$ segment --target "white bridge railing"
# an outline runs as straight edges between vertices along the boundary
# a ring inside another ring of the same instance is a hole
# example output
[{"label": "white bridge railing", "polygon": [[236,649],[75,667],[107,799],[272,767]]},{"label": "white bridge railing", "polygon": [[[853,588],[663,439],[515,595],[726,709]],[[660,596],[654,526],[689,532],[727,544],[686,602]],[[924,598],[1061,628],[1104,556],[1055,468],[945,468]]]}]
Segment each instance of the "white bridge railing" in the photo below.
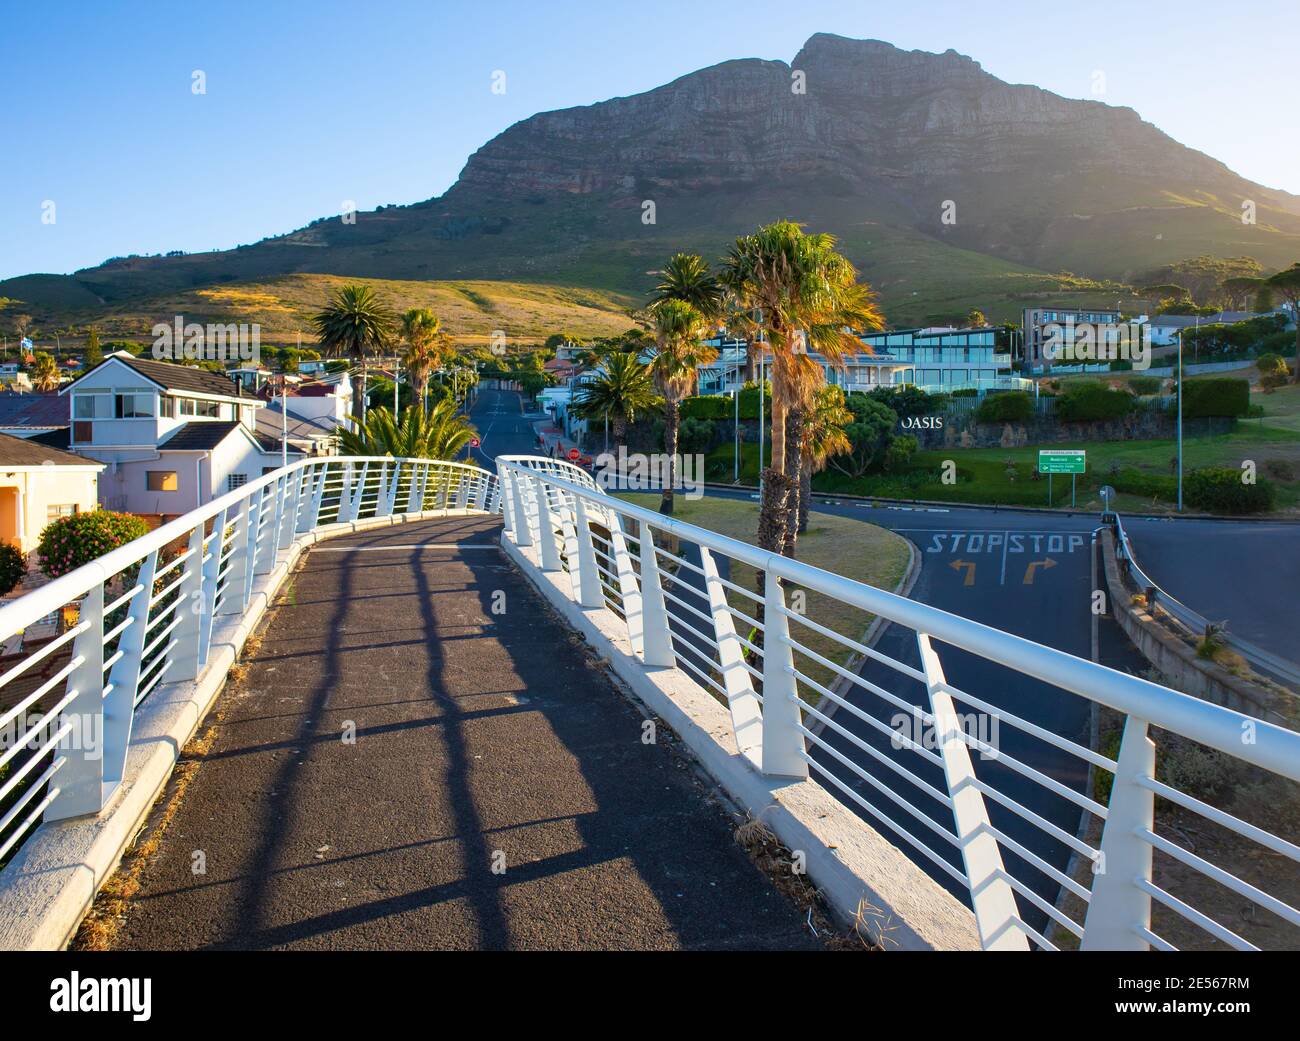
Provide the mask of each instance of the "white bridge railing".
[{"label": "white bridge railing", "polygon": [[[1300,914],[1287,900],[1297,891],[1296,781],[1300,780],[1300,734],[677,520],[604,494],[583,471],[551,460],[508,457],[497,459],[507,537],[544,571],[568,574],[567,592],[582,608],[614,614],[644,667],[682,669],[729,708],[738,749],[762,774],[820,781],[969,902],[985,949],[1175,949],[1158,927],[1190,943],[1255,949],[1269,936],[1277,946],[1295,946]],[[1254,824],[1224,809],[1235,793],[1199,794],[1194,771],[1170,768],[1189,748],[1204,761],[1237,763],[1285,812]],[[915,664],[893,658],[845,633],[844,611],[857,612],[858,626],[877,615],[914,634]],[[947,681],[945,663],[953,674],[1005,676],[970,692]],[[1116,749],[1096,738],[1107,725]],[[1005,703],[1011,688],[1022,692],[1013,709]],[[989,725],[972,733],[963,716]],[[1235,871],[1214,861],[1225,852]]]},{"label": "white bridge railing", "polygon": [[39,822],[97,813],[122,779],[136,710],[161,684],[198,680],[207,667],[214,628],[245,613],[258,577],[273,571],[301,540],[324,528],[370,519],[448,510],[498,511],[496,475],[476,466],[454,462],[373,457],[329,457],[305,460],[268,474],[0,607],[0,775],[0,866]]}]

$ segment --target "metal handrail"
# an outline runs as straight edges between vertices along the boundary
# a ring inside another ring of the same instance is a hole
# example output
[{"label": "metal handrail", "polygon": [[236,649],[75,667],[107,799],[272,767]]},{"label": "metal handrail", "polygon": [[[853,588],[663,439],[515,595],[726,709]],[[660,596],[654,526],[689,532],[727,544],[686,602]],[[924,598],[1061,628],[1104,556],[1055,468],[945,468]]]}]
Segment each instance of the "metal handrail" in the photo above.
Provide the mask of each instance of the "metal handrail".
[{"label": "metal handrail", "polygon": [[[1300,734],[1151,682],[643,508],[528,460],[497,459],[506,531],[526,566],[570,577],[558,587],[584,608],[610,611],[625,627],[637,664],[649,668],[675,667],[727,703],[737,747],[753,768],[767,775],[817,780],[923,860],[919,863],[967,886],[984,946],[1055,949],[1052,939],[1024,917],[1029,910],[1043,915],[1049,926],[1074,933],[1084,948],[1143,949],[1172,946],[1151,930],[1152,899],[1220,938],[1225,928],[1151,884],[1155,848],[1239,892],[1262,892],[1155,833],[1155,796],[1160,790],[1151,727],[1180,735],[1294,782],[1300,781]],[[1124,715],[1124,734],[1115,760],[997,705],[988,692],[968,693],[946,681],[937,643],[961,649]],[[870,660],[892,666],[902,687],[890,691],[803,644],[805,631],[832,637],[846,651],[856,643],[786,606],[786,589],[816,592],[916,632],[923,672],[874,650]],[[862,719],[878,733],[886,730],[852,699],[863,690],[888,705],[915,704],[918,724],[936,729],[947,792],[933,787],[934,753],[906,738],[893,746],[903,759],[887,763],[890,774],[872,770],[881,752],[835,720]],[[957,704],[968,706],[1044,743],[1052,765],[1000,752],[1006,770],[986,775],[971,759],[992,749],[957,726]],[[993,807],[1063,848],[1094,861],[1091,885],[1030,849],[988,811]],[[1188,795],[1177,804],[1300,864],[1300,847]],[[759,620],[728,602],[719,557],[766,575]],[[1101,840],[1093,847],[1084,828],[1064,828],[1043,816],[1021,788],[1046,791],[1096,820]],[[1090,767],[1114,774],[1110,794],[1100,802],[1074,787]],[[851,683],[833,692],[794,662],[818,661]],[[1042,894],[1067,891],[1087,908],[1081,924]],[[644,551],[670,536],[693,545],[690,555]],[[1300,912],[1270,895],[1262,906],[1299,925]],[[927,707],[897,692],[922,678]],[[823,697],[844,711],[833,719],[819,707]],[[916,799],[931,799],[941,816],[922,810]],[[1020,876],[1028,870],[1042,875],[1036,888]],[[959,850],[964,872],[951,865],[951,847]],[[1083,764],[1083,770],[1066,768],[1052,756]],[[1008,852],[1018,860],[1013,872],[1002,861]],[[936,826],[948,813],[952,830]]]},{"label": "metal handrail", "polygon": [[496,512],[500,506],[496,474],[472,464],[444,460],[335,456],[304,459],[258,478],[0,607],[0,642],[71,604],[77,604],[77,624],[0,675],[0,696],[18,690],[0,719],[7,740],[0,748],[0,803],[0,862],[32,833],[38,823],[100,812],[123,776],[137,708],[159,685],[198,680],[207,674],[218,620],[237,622],[248,610],[261,580],[319,532],[369,519],[443,511]]}]

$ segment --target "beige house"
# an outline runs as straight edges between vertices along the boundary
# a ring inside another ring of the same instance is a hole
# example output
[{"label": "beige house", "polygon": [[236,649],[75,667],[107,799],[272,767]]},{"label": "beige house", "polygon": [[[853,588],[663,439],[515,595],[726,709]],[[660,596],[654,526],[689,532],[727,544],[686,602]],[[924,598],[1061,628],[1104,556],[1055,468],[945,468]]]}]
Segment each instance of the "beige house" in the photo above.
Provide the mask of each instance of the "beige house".
[{"label": "beige house", "polygon": [[32,441],[0,434],[0,538],[28,553],[34,549],[46,524],[58,517],[97,509],[98,498],[98,476],[105,464]]}]

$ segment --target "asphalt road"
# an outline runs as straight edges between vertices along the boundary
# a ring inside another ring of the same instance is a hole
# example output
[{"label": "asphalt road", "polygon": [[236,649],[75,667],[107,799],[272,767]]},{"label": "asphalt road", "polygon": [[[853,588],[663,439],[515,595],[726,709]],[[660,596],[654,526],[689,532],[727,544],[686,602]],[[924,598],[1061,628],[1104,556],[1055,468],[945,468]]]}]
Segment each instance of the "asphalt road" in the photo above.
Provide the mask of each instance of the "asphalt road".
[{"label": "asphalt road", "polygon": [[1181,520],[1132,518],[1123,521],[1138,563],[1153,580],[1174,597],[1212,621],[1228,620],[1231,632],[1290,661],[1300,663],[1300,646],[1296,634],[1296,616],[1300,603],[1300,522]]},{"label": "asphalt road", "polygon": [[480,447],[467,450],[471,459],[489,469],[495,469],[496,455],[536,454],[538,447],[532,424],[545,417],[541,412],[525,413],[522,395],[516,392],[481,388],[470,410],[470,417],[479,432]]},{"label": "asphalt road", "polygon": [[801,949],[817,947],[795,906],[779,894],[732,840],[736,822],[667,739],[645,744],[644,720],[496,547],[501,523],[495,518],[445,518],[335,539],[312,549],[271,616],[259,652],[220,703],[224,717],[141,880],[116,939],[116,949]]}]

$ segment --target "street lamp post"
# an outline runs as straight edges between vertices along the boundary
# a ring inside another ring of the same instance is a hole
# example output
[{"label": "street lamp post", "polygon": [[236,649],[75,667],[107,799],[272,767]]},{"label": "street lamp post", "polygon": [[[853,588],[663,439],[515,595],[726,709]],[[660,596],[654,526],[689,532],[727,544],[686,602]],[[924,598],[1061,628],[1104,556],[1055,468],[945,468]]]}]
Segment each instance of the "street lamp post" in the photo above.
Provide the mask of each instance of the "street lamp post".
[{"label": "street lamp post", "polygon": [[1178,335],[1178,363],[1177,396],[1177,506],[1178,512],[1182,512],[1183,508],[1183,353],[1182,330]]}]

